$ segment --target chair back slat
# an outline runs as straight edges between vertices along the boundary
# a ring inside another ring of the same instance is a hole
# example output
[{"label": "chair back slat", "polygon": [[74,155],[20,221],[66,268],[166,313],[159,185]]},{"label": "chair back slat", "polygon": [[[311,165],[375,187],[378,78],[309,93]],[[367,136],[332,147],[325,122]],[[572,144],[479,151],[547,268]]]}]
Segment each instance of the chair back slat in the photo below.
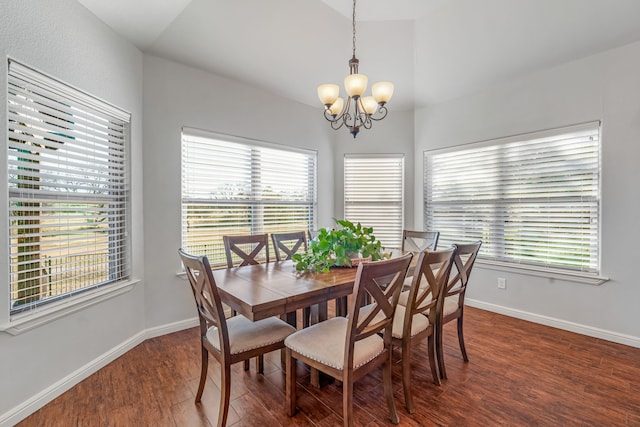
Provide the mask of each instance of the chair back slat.
[{"label": "chair back slat", "polygon": [[456,274],[448,282],[445,298],[452,295],[465,293],[471,271],[476,259],[482,243],[480,240],[476,242],[467,244],[456,244],[452,245],[456,248],[456,254],[454,258],[454,264],[456,268]]},{"label": "chair back slat", "polygon": [[445,250],[437,251],[424,251],[420,253],[410,289],[407,305],[407,312],[404,321],[406,330],[410,330],[411,322],[415,314],[424,313],[429,317],[431,325],[435,323],[437,315],[436,308],[440,294],[446,287],[455,257],[456,249],[453,247]]},{"label": "chair back slat", "polygon": [[[353,349],[356,342],[375,334],[384,332],[385,341],[389,341],[391,337],[392,320],[409,264],[413,255],[410,253],[400,257],[388,260],[372,262],[364,262],[359,264],[354,285],[353,296],[349,309],[349,319],[347,328],[345,360],[345,367],[353,365]],[[369,310],[365,314],[360,313],[360,308],[367,303],[370,298],[371,303],[367,306]]]},{"label": "chair back slat", "polygon": [[298,252],[301,246],[306,253],[307,247],[307,241],[306,234],[303,230],[298,232],[282,233],[271,233],[275,256],[277,260],[290,260],[294,254]]},{"label": "chair back slat", "polygon": [[402,251],[421,252],[426,250],[433,251],[437,250],[437,245],[440,233],[436,231],[421,231],[403,230],[402,247]]},{"label": "chair back slat", "polygon": [[211,327],[216,327],[218,332],[221,351],[225,353],[229,353],[229,339],[227,325],[222,304],[207,256],[197,256],[188,254],[179,248],[179,254],[185,269],[188,281],[189,281],[199,315],[201,334],[203,337]]},{"label": "chair back slat", "polygon": [[234,263],[233,256],[234,254],[242,260],[238,266],[254,265],[259,263],[258,257],[264,248],[265,254],[265,262],[269,263],[269,255],[268,234],[258,234],[254,235],[223,236],[228,269],[234,267]]}]

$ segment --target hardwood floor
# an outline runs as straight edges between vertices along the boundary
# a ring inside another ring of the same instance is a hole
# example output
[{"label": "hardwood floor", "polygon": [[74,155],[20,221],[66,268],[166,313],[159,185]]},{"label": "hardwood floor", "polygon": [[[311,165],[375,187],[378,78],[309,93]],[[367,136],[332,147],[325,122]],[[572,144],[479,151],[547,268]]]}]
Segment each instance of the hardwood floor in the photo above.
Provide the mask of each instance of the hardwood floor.
[{"label": "hardwood floor", "polygon": [[[448,378],[440,387],[432,384],[427,361],[421,353],[426,349],[426,341],[420,344],[412,358],[414,395],[416,412],[411,415],[404,409],[399,352],[394,352],[394,392],[402,426],[640,426],[640,349],[575,334],[468,307],[465,316],[465,333],[469,363],[463,363],[457,344],[454,322],[445,326],[445,351]],[[193,404],[200,368],[198,330],[194,328],[146,341],[27,418],[18,426],[216,426],[220,377],[215,360],[211,358],[208,380],[201,405]],[[265,376],[256,375],[254,362],[249,372],[244,372],[240,363],[232,371],[232,396],[228,426],[341,426],[341,389],[333,383],[318,390],[310,386],[308,372],[299,365],[298,401],[299,413],[291,419],[285,414],[284,375],[281,370],[279,353],[271,353],[265,359]],[[354,411],[357,426],[389,426],[381,381],[381,371],[376,371],[356,383]]]}]

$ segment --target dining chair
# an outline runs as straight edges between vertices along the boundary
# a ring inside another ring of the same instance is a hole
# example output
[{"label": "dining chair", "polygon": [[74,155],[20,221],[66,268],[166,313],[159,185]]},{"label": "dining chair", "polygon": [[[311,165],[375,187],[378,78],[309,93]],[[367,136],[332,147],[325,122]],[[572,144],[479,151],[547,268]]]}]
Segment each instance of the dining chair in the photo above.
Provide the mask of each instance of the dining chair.
[{"label": "dining chair", "polygon": [[436,335],[437,344],[436,346],[437,356],[440,374],[443,379],[447,378],[445,369],[443,345],[443,328],[444,324],[457,319],[457,331],[459,344],[464,361],[468,362],[468,358],[465,347],[463,332],[464,306],[464,300],[471,272],[481,246],[483,241],[478,241],[468,244],[454,244],[456,251],[454,262],[456,273],[448,282],[446,287],[441,294],[439,300],[439,316],[437,320]]},{"label": "dining chair", "polygon": [[242,266],[258,264],[262,260],[258,258],[264,248],[264,262],[269,262],[269,255],[268,234],[256,234],[254,235],[240,235],[233,236],[227,235],[223,236],[223,239],[228,268],[233,268],[235,265],[233,257],[234,253],[242,261],[236,266]]},{"label": "dining chair", "polygon": [[[397,258],[373,262],[366,262],[358,264],[352,297],[349,304],[349,317],[335,317],[296,332],[285,339],[286,353],[286,396],[289,416],[295,415],[297,399],[295,367],[297,359],[342,382],[343,398],[343,426],[353,426],[353,394],[354,382],[379,366],[383,366],[383,377],[384,391],[391,421],[396,425],[399,421],[393,396],[391,369],[391,333],[392,323],[399,295],[412,255],[408,254]],[[367,313],[361,316],[360,310],[367,296],[373,301]]]},{"label": "dining chair", "polygon": [[[269,255],[268,234],[256,234],[254,235],[227,235],[223,236],[225,251],[227,262],[227,268],[232,268],[235,266],[241,267],[251,265],[259,264],[260,261],[269,262]],[[263,355],[259,355],[256,360],[257,369],[259,373],[263,373],[264,361]],[[249,370],[249,359],[244,361],[244,369]],[[234,260],[234,253],[240,260],[239,264],[235,265]],[[259,259],[263,250],[265,255],[263,259]],[[232,309],[232,316],[236,316],[236,311]]]},{"label": "dining chair", "polygon": [[286,260],[290,260],[294,254],[298,252],[302,248],[306,253],[307,249],[307,239],[305,231],[298,231],[300,232],[278,233],[272,233],[271,235],[275,256],[278,261]]},{"label": "dining chair", "polygon": [[[307,237],[305,231],[298,231],[300,232],[278,233],[272,233],[271,235],[275,256],[278,261],[286,260],[290,260],[294,254],[298,252],[302,248],[306,253],[307,249]],[[311,317],[312,315],[319,320],[323,317],[319,314],[321,310],[327,310],[327,305],[325,301],[322,306],[309,307],[303,308],[303,327],[308,327],[312,320]]]},{"label": "dining chair", "polygon": [[414,412],[413,400],[410,383],[411,379],[411,362],[412,348],[418,340],[427,339],[427,352],[432,376],[435,384],[440,385],[440,377],[437,370],[436,347],[436,328],[438,315],[437,308],[439,293],[445,290],[451,270],[456,249],[451,248],[441,251],[420,251],[409,291],[402,292],[401,297],[406,297],[402,304],[398,304],[394,317],[392,331],[392,345],[402,349],[402,375],[406,409],[410,413]]},{"label": "dining chair", "polygon": [[[437,245],[440,233],[436,231],[416,231],[403,229],[403,233],[401,247],[402,252],[407,251],[417,253],[425,250],[434,251],[437,249]],[[411,283],[411,277],[413,273],[410,271],[405,279],[404,288],[405,292],[410,287]]]},{"label": "dining chair", "polygon": [[401,249],[404,251],[420,252],[425,250],[434,251],[437,249],[437,245],[440,233],[436,231],[421,231],[403,230],[402,244]]},{"label": "dining chair", "polygon": [[290,325],[275,317],[253,322],[243,316],[237,316],[226,319],[224,313],[219,293],[207,257],[190,255],[179,249],[179,254],[194,296],[199,318],[201,347],[201,370],[199,386],[195,398],[196,403],[200,402],[207,377],[209,354],[213,355],[220,364],[221,372],[221,393],[219,411],[218,426],[225,426],[229,408],[231,377],[231,365],[284,347],[284,339],[296,330]]}]

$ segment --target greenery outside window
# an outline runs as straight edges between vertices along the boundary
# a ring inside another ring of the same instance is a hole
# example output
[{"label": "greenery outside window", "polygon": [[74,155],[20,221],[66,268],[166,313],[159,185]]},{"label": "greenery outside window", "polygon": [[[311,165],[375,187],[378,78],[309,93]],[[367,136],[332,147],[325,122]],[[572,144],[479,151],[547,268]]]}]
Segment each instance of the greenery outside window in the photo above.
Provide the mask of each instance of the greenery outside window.
[{"label": "greenery outside window", "polygon": [[10,269],[10,314],[33,310],[46,304],[129,278],[130,253],[127,229],[129,196],[128,170],[129,114],[104,102],[10,59],[8,78],[8,190]]},{"label": "greenery outside window", "polygon": [[424,229],[440,231],[439,246],[444,247],[456,242],[483,241],[480,257],[486,260],[500,261],[518,265],[596,275],[600,273],[599,238],[600,194],[600,133],[599,122],[585,124],[484,142],[424,153]]},{"label": "greenery outside window", "polygon": [[182,246],[185,251],[208,256],[212,266],[226,266],[223,235],[240,235],[302,231],[316,228],[316,212],[317,206],[316,185],[317,155],[315,151],[283,146],[249,139],[185,128],[182,135]]}]

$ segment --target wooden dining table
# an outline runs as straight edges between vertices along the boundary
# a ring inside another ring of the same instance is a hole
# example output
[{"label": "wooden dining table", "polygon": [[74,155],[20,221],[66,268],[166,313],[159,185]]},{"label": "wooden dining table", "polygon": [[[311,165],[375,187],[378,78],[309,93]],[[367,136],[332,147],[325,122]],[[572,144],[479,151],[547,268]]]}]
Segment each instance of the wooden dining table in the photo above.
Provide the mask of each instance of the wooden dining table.
[{"label": "wooden dining table", "polygon": [[[295,325],[295,310],[317,305],[327,307],[321,304],[330,300],[350,295],[353,289],[357,268],[332,268],[328,273],[310,272],[297,272],[292,261],[288,260],[226,269],[214,270],[213,275],[222,300],[234,310],[253,321],[264,319],[273,316],[287,316],[289,322]],[[321,321],[326,318],[326,312],[321,312],[319,316]]]}]

